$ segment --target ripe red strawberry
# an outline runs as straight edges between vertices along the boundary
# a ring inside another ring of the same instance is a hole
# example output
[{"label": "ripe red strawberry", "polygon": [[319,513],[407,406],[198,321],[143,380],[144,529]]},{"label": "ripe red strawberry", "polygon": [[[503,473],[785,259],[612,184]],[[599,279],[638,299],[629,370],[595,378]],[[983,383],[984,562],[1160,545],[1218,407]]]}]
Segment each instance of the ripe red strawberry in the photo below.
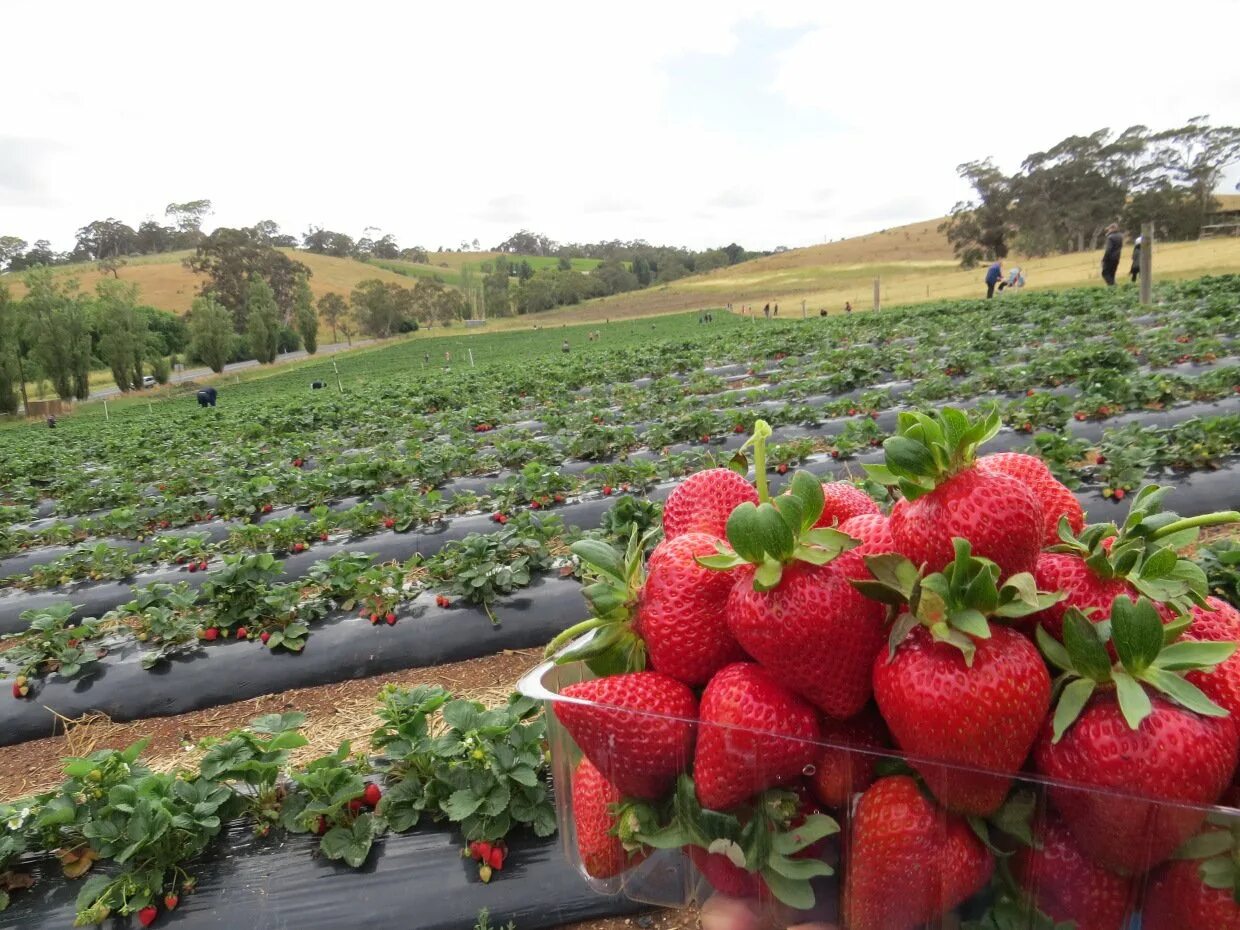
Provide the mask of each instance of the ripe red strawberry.
[{"label": "ripe red strawberry", "polygon": [[199,567],[198,562],[191,562],[188,566],[188,572],[194,573],[198,571]]},{"label": "ripe red strawberry", "polygon": [[158,915],[158,909],[153,905],[149,905],[140,909],[137,913],[139,923],[144,927],[149,927],[156,919]]},{"label": "ripe red strawberry", "polygon": [[360,798],[356,798],[348,801],[347,808],[350,813],[357,814],[361,813],[365,806],[364,801]]},{"label": "ripe red strawberry", "polygon": [[1012,872],[1018,884],[1042,912],[1057,922],[1074,922],[1077,930],[1124,930],[1135,907],[1134,886],[1132,880],[1115,875],[1086,858],[1063,823],[1052,816],[1036,834],[1037,847],[1021,847],[1012,858]]},{"label": "ripe red strawberry", "polygon": [[1115,597],[1123,595],[1135,601],[1138,595],[1129,582],[1119,577],[1104,577],[1093,570],[1080,555],[1073,553],[1046,552],[1039,554],[1034,571],[1034,577],[1039,589],[1064,592],[1065,599],[1032,616],[1030,620],[1039,625],[1057,640],[1062,640],[1063,617],[1069,608],[1075,608],[1097,620],[1105,617]]},{"label": "ripe red strawberry", "polygon": [[[1207,598],[1207,607],[1194,605],[1191,611],[1190,626],[1182,635],[1183,640],[1198,641],[1240,642],[1240,611],[1221,599],[1212,596]],[[1209,671],[1196,671],[1186,674],[1186,679],[1201,689],[1204,694],[1226,710],[1235,720],[1240,721],[1240,650]]]},{"label": "ripe red strawberry", "polygon": [[[1235,644],[1181,642],[1163,646],[1164,627],[1152,603],[1143,597],[1135,606],[1121,595],[1111,604],[1109,633],[1121,665],[1112,667],[1098,627],[1077,611],[1065,617],[1065,648],[1044,634],[1039,639],[1049,659],[1070,679],[1061,692],[1060,706],[1046,723],[1033,752],[1038,772],[1072,787],[1052,783],[1047,793],[1083,852],[1096,862],[1120,874],[1139,874],[1167,859],[1203,823],[1207,806],[1216,802],[1231,782],[1240,745],[1236,723],[1182,676],[1186,671],[1213,666],[1230,654]],[[1117,689],[1116,678],[1129,684]]]},{"label": "ripe red strawberry", "polygon": [[382,792],[378,785],[374,783],[368,783],[363,792],[362,799],[366,806],[373,808],[378,804],[382,797]]},{"label": "ripe red strawberry", "polygon": [[21,699],[25,697],[28,691],[28,687],[20,685],[15,682],[12,686],[12,695],[14,699]]},{"label": "ripe red strawberry", "polygon": [[239,640],[245,640],[248,636],[248,630],[244,627],[239,627],[235,632],[235,638]]},{"label": "ripe red strawberry", "polygon": [[685,848],[692,863],[717,893],[732,898],[742,899],[763,897],[768,894],[764,881],[760,876],[736,865],[721,853],[711,853],[701,847],[692,845]]},{"label": "ripe red strawberry", "polygon": [[1079,533],[1084,525],[1084,515],[1081,505],[1073,493],[1053,476],[1048,466],[1038,457],[1022,453],[1005,452],[985,455],[977,459],[977,466],[983,470],[1007,475],[1024,483],[1038,499],[1042,510],[1044,525],[1043,545],[1050,546],[1060,542],[1058,529],[1061,517],[1066,517],[1073,535]]},{"label": "ripe red strawberry", "polygon": [[610,784],[588,759],[582,759],[573,773],[571,786],[573,822],[578,852],[583,867],[590,876],[600,879],[613,877],[640,863],[649,854],[643,849],[635,849],[630,853],[620,838],[613,833],[617,824],[615,810],[621,801],[620,792]]},{"label": "ripe red strawberry", "polygon": [[867,575],[859,555],[848,551],[822,566],[797,561],[785,566],[779,584],[767,592],[754,589],[755,568],[742,566],[727,602],[727,625],[741,647],[775,675],[778,680],[829,715],[842,719],[854,716],[868,703],[872,693],[871,668],[886,639],[884,606],[860,595],[850,584],[850,579]]},{"label": "ripe red strawberry", "polygon": [[745,502],[758,503],[758,492],[743,476],[727,468],[713,468],[693,474],[674,489],[665,504],[663,518],[664,538],[671,539],[689,532],[703,532],[719,538],[724,537],[728,518],[738,505]]},{"label": "ripe red strawberry", "polygon": [[613,488],[609,485],[605,485],[601,488],[603,496],[611,496],[613,492]]},{"label": "ripe red strawberry", "polygon": [[864,515],[878,515],[882,512],[875,501],[862,490],[850,482],[838,481],[823,484],[824,504],[823,512],[815,524],[818,528],[843,524],[848,519]]},{"label": "ripe red strawberry", "polygon": [[624,796],[653,801],[663,797],[681,772],[691,763],[699,703],[686,685],[659,672],[637,672],[590,680],[563,688],[562,697],[576,699],[555,702],[555,714],[585,755]]},{"label": "ripe red strawberry", "polygon": [[179,903],[179,896],[174,893],[170,893],[164,896],[164,903],[167,910],[175,910]]},{"label": "ripe red strawberry", "polygon": [[965,815],[987,816],[999,808],[1011,787],[1012,776],[1022,768],[1051,702],[1051,681],[1044,660],[1030,639],[1011,628],[990,622],[991,617],[1011,618],[1034,613],[1059,596],[1037,594],[1029,575],[1014,576],[1001,584],[998,565],[972,555],[967,540],[957,539],[954,558],[941,573],[919,578],[915,566],[897,555],[871,557],[867,563],[876,580],[856,583],[863,594],[898,606],[900,613],[892,630],[890,650],[876,657],[873,668],[875,699],[896,743],[912,756],[965,768],[1000,773],[997,777],[941,767],[930,762],[913,762],[940,804]]},{"label": "ripe red strawberry", "polygon": [[269,631],[263,631],[260,635],[260,640],[264,646],[267,644],[269,640],[271,635]]},{"label": "ripe red strawberry", "polygon": [[1017,479],[978,468],[973,460],[976,447],[997,433],[1001,422],[996,411],[974,420],[950,407],[932,416],[916,413],[901,415],[897,435],[885,440],[886,465],[865,467],[881,482],[899,485],[905,499],[896,503],[891,514],[891,529],[896,550],[929,572],[938,572],[954,558],[953,538],[967,538],[976,554],[999,565],[1002,577],[1032,571],[1044,536],[1044,524],[1038,497]]},{"label": "ripe red strawberry", "polygon": [[214,641],[219,637],[220,633],[219,629],[214,627],[208,627],[203,634],[203,638],[207,641]]},{"label": "ripe red strawberry", "polygon": [[397,622],[397,616],[394,612],[390,612],[390,611],[385,614],[384,619],[388,626],[393,625]]},{"label": "ripe red strawberry", "polygon": [[852,930],[910,930],[937,919],[979,891],[989,879],[995,866],[992,857],[964,819],[940,810],[920,792],[915,781],[905,775],[879,779],[860,797],[852,823],[845,885],[843,925]]},{"label": "ripe red strawberry", "polygon": [[763,790],[797,781],[817,756],[819,730],[814,708],[779,683],[771,673],[756,664],[740,662],[725,667],[712,678],[702,694],[694,776],[698,800],[707,809],[725,812]]},{"label": "ripe red strawberry", "polygon": [[321,815],[317,819],[314,830],[315,835],[322,836],[329,830],[329,824],[325,816]]},{"label": "ripe red strawberry", "polygon": [[1240,905],[1236,898],[1236,826],[1233,821],[1223,829],[1209,829],[1188,842],[1177,854],[1178,861],[1168,863],[1155,873],[1146,891],[1142,916],[1142,930],[1240,930]]},{"label": "ripe red strawberry", "polygon": [[704,533],[690,532],[660,543],[650,557],[646,582],[641,590],[635,625],[636,631],[644,640],[651,667],[691,686],[705,685],[717,671],[730,663],[743,660],[747,657],[728,629],[724,609],[736,576],[735,571],[714,571],[699,564],[695,558],[716,553],[717,539]]},{"label": "ripe red strawberry", "polygon": [[206,571],[209,567],[208,561],[204,557],[199,563],[199,571]]},{"label": "ripe red strawberry", "polygon": [[395,524],[395,519],[391,517],[388,517],[383,520],[383,525],[386,529],[390,529],[394,528]]},{"label": "ripe red strawberry", "polygon": [[894,552],[894,542],[891,534],[889,518],[881,513],[857,515],[841,522],[837,529],[853,538],[860,540],[862,544],[854,551],[863,556]]},{"label": "ripe red strawberry", "polygon": [[369,617],[370,621],[372,625],[376,625],[382,620],[382,615],[377,612],[372,612]]},{"label": "ripe red strawberry", "polygon": [[493,847],[487,860],[487,864],[495,871],[502,870],[504,859],[504,850],[498,847]]},{"label": "ripe red strawberry", "polygon": [[320,541],[326,542],[329,538],[329,534],[325,532],[319,534]]},{"label": "ripe red strawberry", "polygon": [[829,808],[844,809],[848,807],[853,796],[865,790],[874,780],[877,757],[866,754],[866,750],[878,750],[891,746],[890,736],[886,726],[876,708],[871,705],[850,720],[840,721],[825,716],[820,723],[820,741],[828,747],[820,750],[814,764],[814,771],[809,781],[814,794],[820,803]]},{"label": "ripe red strawberry", "polygon": [[265,514],[271,513],[273,509],[273,505],[270,503],[266,503],[262,505],[261,512]]}]

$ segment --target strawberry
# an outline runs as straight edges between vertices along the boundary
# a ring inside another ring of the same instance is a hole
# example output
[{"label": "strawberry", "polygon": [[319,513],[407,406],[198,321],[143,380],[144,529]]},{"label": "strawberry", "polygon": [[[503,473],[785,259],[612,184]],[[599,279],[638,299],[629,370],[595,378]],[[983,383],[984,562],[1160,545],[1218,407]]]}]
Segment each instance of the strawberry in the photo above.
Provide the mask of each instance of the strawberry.
[{"label": "strawberry", "polygon": [[1038,457],[1022,453],[1006,452],[985,455],[976,460],[980,469],[994,473],[1005,474],[1024,483],[1038,499],[1042,512],[1044,525],[1043,545],[1055,545],[1060,541],[1059,532],[1060,520],[1065,518],[1072,533],[1079,533],[1084,526],[1084,515],[1081,505],[1073,493],[1053,476],[1048,466]]},{"label": "strawberry", "polygon": [[594,639],[574,646],[556,659],[561,662],[585,660],[597,674],[644,670],[648,662],[655,670],[693,686],[702,686],[724,665],[747,658],[727,628],[724,609],[736,572],[708,570],[698,559],[718,552],[719,540],[706,534],[693,532],[660,543],[650,557],[647,577],[643,577],[641,540],[634,535],[623,553],[598,540],[583,540],[571,546],[573,552],[587,569],[588,584],[584,591],[594,617],[563,632],[548,646],[548,654],[555,654],[561,645],[588,629],[600,628]]},{"label": "strawberry", "polygon": [[248,630],[244,627],[239,627],[235,632],[235,638],[239,640],[245,640],[248,636]]},{"label": "strawberry", "polygon": [[854,795],[864,791],[874,780],[877,757],[867,754],[867,750],[883,749],[890,746],[890,736],[886,726],[876,708],[870,705],[856,716],[846,721],[840,721],[827,717],[820,722],[820,741],[828,748],[821,748],[813,765],[814,771],[809,781],[814,794],[820,803],[829,808],[846,809]]},{"label": "strawberry", "polygon": [[164,896],[164,903],[167,910],[175,910],[179,903],[179,896],[174,893],[170,893]]},{"label": "strawberry", "polygon": [[327,532],[323,532],[319,534],[320,541],[325,542],[329,540],[329,535]]},{"label": "strawberry", "polygon": [[203,631],[203,639],[207,641],[214,641],[220,636],[220,630],[215,627],[209,627]]},{"label": "strawberry", "polygon": [[188,572],[194,573],[198,571],[199,567],[198,562],[191,562],[188,566]]},{"label": "strawberry", "polygon": [[694,766],[694,778],[699,802],[707,809],[723,811],[735,807],[763,790],[797,781],[817,756],[818,722],[813,708],[779,683],[771,673],[756,664],[740,662],[729,665],[716,674],[703,691],[700,706],[700,721]]},{"label": "strawberry", "polygon": [[1002,773],[1000,778],[918,762],[914,764],[939,802],[953,812],[984,817],[998,809],[1011,787],[1012,776],[1022,768],[1051,702],[1051,680],[1042,657],[1029,638],[1010,628],[986,621],[988,617],[1017,617],[1037,612],[1059,596],[1038,594],[1029,575],[1014,576],[1000,586],[998,565],[972,555],[968,541],[956,539],[956,557],[941,573],[919,578],[916,567],[899,555],[871,556],[866,561],[876,581],[855,583],[864,595],[891,603],[901,610],[892,629],[889,653],[876,656],[873,668],[874,695],[880,710],[897,744],[912,756],[964,768]]},{"label": "strawberry", "polygon": [[848,579],[866,574],[860,555],[843,551],[856,543],[835,529],[814,527],[823,506],[822,484],[808,472],[796,472],[788,490],[772,502],[767,500],[762,440],[765,423],[759,420],[756,429],[755,459],[758,466],[760,507],[746,501],[729,517],[727,529],[731,552],[721,546],[718,555],[699,559],[705,566],[719,570],[740,569],[726,605],[727,626],[741,647],[785,685],[831,716],[844,719],[859,713],[872,694],[870,668],[884,641],[885,608],[859,595]]},{"label": "strawberry", "polygon": [[[1207,806],[1216,802],[1231,782],[1240,744],[1235,722],[1182,676],[1185,671],[1213,667],[1233,653],[1235,643],[1178,642],[1163,646],[1164,630],[1155,606],[1144,597],[1135,604],[1119,595],[1110,606],[1110,635],[1120,663],[1113,668],[1098,627],[1077,610],[1065,615],[1064,647],[1040,630],[1038,640],[1048,658],[1066,674],[1058,709],[1044,726],[1033,751],[1037,771],[1059,783],[1048,786],[1049,797],[1084,853],[1096,862],[1120,874],[1139,874],[1167,859],[1203,823]],[[1078,784],[1101,790],[1082,791]]]},{"label": "strawberry", "polygon": [[768,894],[765,883],[760,876],[736,865],[721,853],[711,853],[699,846],[687,846],[686,849],[689,859],[716,892],[727,897],[740,899],[761,897]]},{"label": "strawberry", "polygon": [[601,489],[603,496],[611,496],[613,492],[613,488],[608,485],[604,485]]},{"label": "strawberry", "polygon": [[498,847],[493,847],[487,861],[488,865],[495,871],[502,870],[504,859],[504,853],[502,849]]},{"label": "strawberry", "polygon": [[1237,898],[1236,886],[1240,868],[1237,864],[1237,826],[1234,817],[1219,816],[1218,821],[1221,828],[1210,828],[1192,839],[1177,851],[1177,861],[1170,862],[1155,873],[1146,891],[1142,916],[1142,930],[1240,930],[1240,902]]},{"label": "strawberry", "polygon": [[860,556],[873,555],[894,552],[894,542],[891,534],[889,518],[881,513],[857,515],[842,521],[837,528],[852,538],[860,540],[862,544],[855,550]]},{"label": "strawberry", "polygon": [[1062,822],[1052,816],[1036,836],[1037,846],[1020,848],[1012,858],[1012,872],[1019,886],[1040,911],[1055,921],[1074,922],[1077,930],[1125,930],[1133,909],[1135,888],[1132,880],[1115,875],[1086,858]]},{"label": "strawberry", "polygon": [[382,617],[381,613],[375,612],[370,612],[369,619],[372,625],[376,625],[381,621]]},{"label": "strawberry", "polygon": [[385,529],[390,529],[394,528],[396,520],[392,517],[386,517],[383,521],[383,525]]},{"label": "strawberry", "polygon": [[208,570],[209,566],[208,562],[205,558],[200,561],[198,566],[200,571],[204,571]]},{"label": "strawberry", "polygon": [[850,518],[865,515],[878,515],[882,512],[871,497],[851,482],[843,481],[823,483],[824,508],[815,526],[820,527],[839,526]]},{"label": "strawberry", "polygon": [[365,805],[372,808],[376,807],[382,797],[382,792],[378,785],[374,783],[368,783],[363,792],[362,799]]},{"label": "strawberry", "polygon": [[702,532],[720,538],[724,536],[728,517],[739,504],[746,502],[758,503],[758,495],[753,486],[742,476],[727,468],[714,468],[695,473],[675,488],[669,496],[664,506],[663,525],[665,538],[671,539],[689,532]]},{"label": "strawberry", "polygon": [[1232,512],[1206,514],[1185,519],[1163,508],[1162,501],[1171,488],[1148,485],[1137,492],[1122,530],[1111,524],[1092,524],[1076,536],[1065,533],[1055,551],[1039,555],[1034,574],[1040,588],[1066,592],[1065,600],[1030,618],[1058,640],[1065,612],[1072,607],[1099,621],[1117,596],[1123,594],[1134,602],[1142,594],[1156,604],[1164,620],[1171,620],[1176,613],[1188,618],[1193,604],[1203,605],[1209,589],[1203,570],[1189,559],[1178,557],[1175,551],[1193,542],[1200,527],[1234,522],[1240,515]]},{"label": "strawberry", "polygon": [[641,591],[636,623],[637,631],[644,641],[652,668],[693,686],[703,686],[724,665],[746,659],[745,654],[728,629],[723,611],[736,577],[735,572],[710,570],[699,564],[696,558],[716,552],[717,539],[704,533],[690,532],[660,543],[650,557],[647,580]]},{"label": "strawberry", "polygon": [[266,503],[262,505],[261,512],[264,514],[270,514],[273,510],[273,505],[270,503]]},{"label": "strawberry", "polygon": [[397,621],[397,616],[394,612],[390,612],[390,611],[385,614],[384,619],[388,626],[394,625]]},{"label": "strawberry", "polygon": [[871,476],[887,485],[898,485],[904,496],[891,511],[891,528],[895,549],[919,566],[924,564],[929,572],[938,572],[954,558],[953,538],[967,538],[977,555],[999,564],[1002,577],[1032,571],[1043,537],[1044,526],[1040,505],[1034,493],[1015,478],[978,468],[973,457],[978,446],[996,434],[1000,426],[999,414],[993,410],[980,418],[972,418],[950,406],[932,416],[918,413],[900,414],[896,435],[885,440],[886,464],[864,466]]},{"label": "strawberry", "polygon": [[[1183,640],[1193,641],[1240,642],[1240,611],[1221,599],[1212,596],[1206,598],[1206,606],[1192,606],[1189,626],[1182,635]],[[1195,685],[1208,697],[1228,712],[1235,720],[1240,721],[1240,652],[1236,652],[1211,671],[1196,671],[1186,674],[1186,680]]]},{"label": "strawberry", "polygon": [[149,927],[156,919],[158,915],[158,909],[153,905],[148,905],[138,910],[137,914],[138,920],[142,927]]},{"label": "strawberry", "polygon": [[577,841],[577,851],[586,873],[594,878],[610,878],[633,867],[650,853],[639,843],[628,848],[616,833],[618,821],[614,812],[620,803],[620,793],[588,759],[582,759],[573,772],[573,826]]},{"label": "strawberry", "polygon": [[14,699],[22,699],[28,694],[28,686],[24,686],[15,682],[12,686],[12,695]]},{"label": "strawberry", "polygon": [[662,797],[691,762],[698,710],[697,700],[686,685],[659,672],[637,672],[590,680],[563,688],[562,697],[573,699],[555,702],[555,714],[582,752],[624,796],[653,800]]},{"label": "strawberry", "polygon": [[933,922],[979,891],[986,884],[995,866],[992,857],[964,819],[940,810],[918,790],[916,782],[908,776],[894,776],[877,780],[860,798],[852,822],[844,896],[844,918],[841,924],[852,930],[909,930]]}]

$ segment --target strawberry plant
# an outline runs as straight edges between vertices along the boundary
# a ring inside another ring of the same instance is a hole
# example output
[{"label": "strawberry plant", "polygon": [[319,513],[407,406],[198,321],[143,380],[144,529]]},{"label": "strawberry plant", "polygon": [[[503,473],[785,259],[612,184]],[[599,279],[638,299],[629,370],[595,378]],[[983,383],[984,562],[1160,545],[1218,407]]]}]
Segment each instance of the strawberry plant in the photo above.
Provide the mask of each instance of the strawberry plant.
[{"label": "strawberry plant", "polygon": [[1225,538],[1216,541],[1202,548],[1196,555],[1196,560],[1206,575],[1209,589],[1233,605],[1240,606],[1240,542],[1233,538]]},{"label": "strawberry plant", "polygon": [[371,567],[372,563],[371,557],[362,553],[350,552],[341,552],[333,555],[326,560],[314,563],[307,572],[307,580],[319,587],[320,593],[338,604],[341,609],[348,611],[354,608],[359,591],[362,587],[362,578]]},{"label": "strawberry plant", "polygon": [[368,857],[375,840],[387,830],[385,820],[370,813],[381,796],[377,785],[367,785],[363,776],[366,770],[364,760],[353,756],[350,743],[344,740],[335,752],[318,758],[291,774],[292,784],[282,803],[280,824],[292,833],[313,833],[319,837],[319,851],[325,858],[343,861],[353,868],[360,868]]},{"label": "strawberry plant", "polygon": [[25,630],[15,636],[9,649],[0,654],[0,663],[17,671],[18,683],[15,687],[28,688],[25,679],[53,674],[69,679],[94,671],[93,666],[106,650],[88,644],[99,635],[96,621],[89,619],[74,624],[69,620],[75,608],[67,602],[40,609],[23,611],[20,617],[27,625]]},{"label": "strawberry plant", "polygon": [[229,555],[224,557],[224,566],[212,576],[201,588],[200,600],[214,627],[228,630],[263,615],[263,602],[281,571],[281,565],[271,554],[265,553]]},{"label": "strawberry plant", "polygon": [[523,824],[540,836],[550,836],[555,830],[554,813],[546,781],[545,726],[536,701],[513,695],[506,705],[489,709],[477,702],[453,698],[443,689],[425,686],[408,690],[390,687],[381,692],[380,723],[371,743],[381,754],[380,764],[390,786],[377,811],[397,832],[413,828],[424,815],[459,825],[466,840],[499,841]]},{"label": "strawberry plant", "polygon": [[213,738],[202,741],[201,746],[206,751],[199,765],[199,776],[210,781],[237,786],[235,813],[244,813],[254,820],[254,831],[257,836],[266,836],[281,817],[281,804],[285,796],[284,789],[279,786],[279,779],[287,763],[288,753],[307,744],[306,738],[299,732],[306,722],[306,715],[297,711],[281,714],[269,714],[254,720],[246,727],[231,732],[222,738]]}]

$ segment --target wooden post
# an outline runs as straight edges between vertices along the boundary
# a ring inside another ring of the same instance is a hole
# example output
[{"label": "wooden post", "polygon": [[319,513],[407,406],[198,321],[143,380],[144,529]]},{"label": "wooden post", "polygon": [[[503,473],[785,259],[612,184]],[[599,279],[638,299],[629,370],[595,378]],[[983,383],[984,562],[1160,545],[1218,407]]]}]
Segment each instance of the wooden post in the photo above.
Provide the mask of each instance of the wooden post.
[{"label": "wooden post", "polygon": [[881,308],[880,283],[880,278],[876,277],[873,282],[873,309],[878,312]]},{"label": "wooden post", "polygon": [[103,402],[105,413],[105,419],[110,422],[110,415],[106,398],[105,398]]},{"label": "wooden post", "polygon": [[333,368],[336,378],[339,392],[343,394],[343,389],[340,377],[336,360],[333,357]]},{"label": "wooden post", "polygon": [[1140,282],[1140,304],[1145,305],[1151,304],[1152,294],[1152,259],[1154,232],[1153,222],[1144,222],[1142,226],[1141,238],[1142,237],[1139,274]]},{"label": "wooden post", "polygon": [[474,358],[472,352],[472,348],[467,349],[469,357],[470,365],[472,367],[474,367]]},{"label": "wooden post", "polygon": [[802,313],[803,319],[806,319],[806,299],[802,299]]}]

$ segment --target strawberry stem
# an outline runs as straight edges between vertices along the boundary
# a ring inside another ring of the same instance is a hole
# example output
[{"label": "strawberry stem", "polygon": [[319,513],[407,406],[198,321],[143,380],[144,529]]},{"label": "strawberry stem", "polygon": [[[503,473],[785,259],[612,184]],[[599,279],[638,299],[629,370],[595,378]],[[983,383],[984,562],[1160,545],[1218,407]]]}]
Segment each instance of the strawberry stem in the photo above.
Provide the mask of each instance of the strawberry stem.
[{"label": "strawberry stem", "polygon": [[550,656],[566,643],[580,635],[606,625],[609,621],[595,617],[583,621],[561,632],[546,646],[545,655]]},{"label": "strawberry stem", "polygon": [[1240,522],[1240,512],[1234,511],[1227,511],[1201,515],[1196,517],[1181,519],[1162,528],[1151,534],[1150,539],[1157,540],[1189,529]]},{"label": "strawberry stem", "polygon": [[747,441],[746,446],[752,445],[755,465],[755,481],[759,497],[760,503],[766,503],[770,499],[766,468],[766,441],[772,434],[772,429],[765,420],[759,419],[755,421],[753,436]]}]

